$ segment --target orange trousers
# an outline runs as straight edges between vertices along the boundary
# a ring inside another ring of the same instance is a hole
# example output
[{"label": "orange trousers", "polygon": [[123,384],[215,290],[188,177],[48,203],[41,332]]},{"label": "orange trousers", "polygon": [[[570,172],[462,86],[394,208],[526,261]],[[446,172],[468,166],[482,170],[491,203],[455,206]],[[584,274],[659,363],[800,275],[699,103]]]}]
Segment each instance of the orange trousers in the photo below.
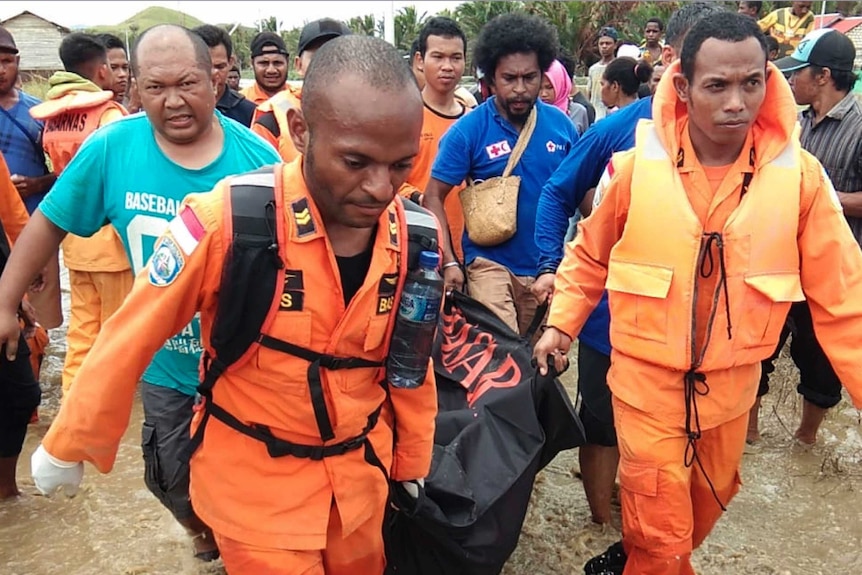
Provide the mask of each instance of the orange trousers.
[{"label": "orange trousers", "polygon": [[77,372],[107,319],[118,309],[131,289],[135,277],[130,270],[118,272],[92,272],[69,269],[69,274],[71,307],[69,325],[67,335],[67,349],[62,376],[62,388],[64,396],[70,388]]},{"label": "orange trousers", "polygon": [[382,530],[386,502],[381,500],[377,513],[349,535],[343,536],[338,513],[334,505],[331,509],[327,535],[327,548],[322,550],[294,550],[259,547],[222,536],[218,533],[214,534],[227,574],[233,575],[382,575],[385,565]]},{"label": "orange trousers", "polygon": [[[687,440],[683,429],[669,425],[615,398],[613,405],[620,455],[619,465],[623,527],[623,544],[628,557],[624,575],[695,575],[690,560],[692,550],[699,547],[723,513],[709,485],[711,481],[719,500],[726,506],[740,488],[739,468],[744,450],[748,413],[715,428],[704,431],[696,446],[702,470],[696,461],[688,468],[684,463]],[[680,402],[684,398],[680,389]]]}]

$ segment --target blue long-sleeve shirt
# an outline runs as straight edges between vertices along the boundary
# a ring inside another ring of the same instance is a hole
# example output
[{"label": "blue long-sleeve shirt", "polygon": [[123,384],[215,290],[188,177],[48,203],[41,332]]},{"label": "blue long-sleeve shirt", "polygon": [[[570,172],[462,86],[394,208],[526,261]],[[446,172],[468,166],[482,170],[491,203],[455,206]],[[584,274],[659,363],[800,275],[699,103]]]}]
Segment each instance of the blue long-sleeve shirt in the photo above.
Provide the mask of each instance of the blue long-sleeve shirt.
[{"label": "blue long-sleeve shirt", "polygon": [[[539,252],[539,261],[537,273],[555,272],[562,259],[564,242],[570,219],[573,215],[589,190],[597,185],[605,168],[614,153],[632,148],[635,143],[635,129],[639,119],[652,119],[652,98],[644,98],[593,124],[575,144],[570,152],[543,187],[537,209],[535,239]],[[579,336],[580,341],[607,355],[611,352],[609,333],[610,319],[606,291],[601,301],[584,326]]]}]

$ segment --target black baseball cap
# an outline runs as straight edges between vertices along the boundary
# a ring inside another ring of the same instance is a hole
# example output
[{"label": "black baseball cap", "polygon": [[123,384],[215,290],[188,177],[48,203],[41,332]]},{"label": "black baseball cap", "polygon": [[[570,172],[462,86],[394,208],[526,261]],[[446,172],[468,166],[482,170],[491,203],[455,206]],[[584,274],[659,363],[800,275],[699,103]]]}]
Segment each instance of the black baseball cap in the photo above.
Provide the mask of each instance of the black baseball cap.
[{"label": "black baseball cap", "polygon": [[342,22],[329,18],[324,18],[309,23],[304,26],[300,34],[298,45],[298,54],[301,55],[309,46],[322,40],[329,40],[341,36],[351,34],[351,30]]},{"label": "black baseball cap", "polygon": [[12,35],[6,28],[0,26],[0,51],[5,52],[10,52],[16,55],[19,51]]},{"label": "black baseball cap", "polygon": [[266,54],[281,54],[288,57],[288,52],[281,36],[273,32],[265,31],[256,35],[253,39],[250,46],[252,58]]},{"label": "black baseball cap", "polygon": [[834,29],[825,28],[811,32],[804,37],[791,55],[776,61],[775,65],[783,72],[792,72],[813,65],[837,71],[853,71],[856,52],[853,42],[845,35]]}]

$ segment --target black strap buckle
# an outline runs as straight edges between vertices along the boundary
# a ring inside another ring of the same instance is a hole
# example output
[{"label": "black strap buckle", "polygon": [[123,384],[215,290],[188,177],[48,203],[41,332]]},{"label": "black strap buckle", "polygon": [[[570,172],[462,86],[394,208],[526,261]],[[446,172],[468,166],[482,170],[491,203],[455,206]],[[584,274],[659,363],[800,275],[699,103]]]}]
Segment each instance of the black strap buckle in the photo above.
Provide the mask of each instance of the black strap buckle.
[{"label": "black strap buckle", "polygon": [[320,366],[331,371],[339,370],[348,368],[349,366],[350,359],[324,354],[320,356]]}]

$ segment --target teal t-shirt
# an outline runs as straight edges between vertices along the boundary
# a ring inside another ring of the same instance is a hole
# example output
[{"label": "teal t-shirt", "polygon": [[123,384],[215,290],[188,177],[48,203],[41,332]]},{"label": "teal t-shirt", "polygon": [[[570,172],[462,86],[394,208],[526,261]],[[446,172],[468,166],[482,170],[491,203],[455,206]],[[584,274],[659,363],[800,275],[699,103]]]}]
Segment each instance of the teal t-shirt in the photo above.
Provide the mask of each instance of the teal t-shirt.
[{"label": "teal t-shirt", "polygon": [[[220,179],[279,162],[279,156],[269,144],[245,127],[215,112],[224,132],[224,147],[219,157],[202,169],[187,169],[171,161],[157,145],[153,128],[144,114],[129,116],[99,129],[87,139],[40,205],[41,212],[55,225],[76,235],[88,237],[110,222],[118,232],[135,273],[143,270],[152,254],[155,241],[166,229],[187,194],[211,191]],[[198,365],[202,350],[199,319],[197,317],[178,334],[170,339],[154,357],[143,378],[147,383],[172,388],[188,395],[194,395],[198,380]],[[158,309],[145,312],[159,314]]]}]

